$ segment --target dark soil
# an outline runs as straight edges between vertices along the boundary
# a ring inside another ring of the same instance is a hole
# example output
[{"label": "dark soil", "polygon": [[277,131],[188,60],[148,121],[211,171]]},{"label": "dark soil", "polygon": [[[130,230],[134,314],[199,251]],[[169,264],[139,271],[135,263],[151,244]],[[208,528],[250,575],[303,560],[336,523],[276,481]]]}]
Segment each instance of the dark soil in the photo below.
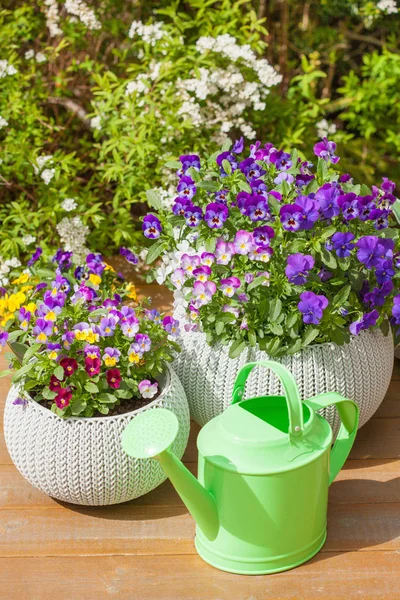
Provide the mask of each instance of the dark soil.
[{"label": "dark soil", "polygon": [[[152,402],[157,399],[161,392],[159,389],[156,394],[153,398],[149,399],[133,397],[130,399],[125,399],[121,400],[121,404],[114,406],[107,415],[101,414],[99,411],[95,412],[91,418],[96,418],[107,417],[125,414],[136,410],[142,408],[146,406]],[[38,403],[42,406],[50,410],[54,400],[49,400],[43,399]],[[35,398],[34,389],[31,392],[32,397]]]}]

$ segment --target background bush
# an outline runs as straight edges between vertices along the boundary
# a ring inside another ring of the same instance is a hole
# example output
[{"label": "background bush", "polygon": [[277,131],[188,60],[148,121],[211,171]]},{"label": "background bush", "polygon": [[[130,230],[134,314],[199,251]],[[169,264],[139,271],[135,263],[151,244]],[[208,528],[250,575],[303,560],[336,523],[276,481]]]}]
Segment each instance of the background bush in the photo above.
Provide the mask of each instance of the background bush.
[{"label": "background bush", "polygon": [[[169,182],[162,164],[182,153],[209,148],[211,139],[219,145],[224,137],[256,136],[282,146],[297,146],[300,152],[309,152],[317,137],[326,134],[337,142],[341,169],[370,184],[385,174],[396,180],[399,166],[400,56],[395,34],[400,21],[395,0],[365,1],[216,1],[207,0],[126,2],[115,0],[88,3],[78,0],[13,0],[0,13],[0,217],[2,226],[0,253],[4,258],[29,254],[37,241],[45,246],[62,243],[75,251],[86,246],[110,253],[120,244],[132,244],[137,236],[137,216],[142,212],[146,189],[163,187],[165,202],[170,200]],[[214,50],[207,50],[198,38],[233,35]],[[263,62],[262,82],[252,56],[269,61],[279,76]],[[234,58],[234,45],[246,47]]]}]

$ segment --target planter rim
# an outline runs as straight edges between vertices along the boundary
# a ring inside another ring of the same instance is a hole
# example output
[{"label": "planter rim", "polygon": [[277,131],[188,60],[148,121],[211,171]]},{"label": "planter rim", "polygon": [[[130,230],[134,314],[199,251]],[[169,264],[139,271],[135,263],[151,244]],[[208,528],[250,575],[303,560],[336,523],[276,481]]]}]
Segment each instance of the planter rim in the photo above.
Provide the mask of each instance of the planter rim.
[{"label": "planter rim", "polygon": [[[138,414],[156,405],[165,394],[171,390],[172,384],[172,369],[170,365],[166,363],[164,372],[158,377],[162,378],[165,374],[165,385],[157,398],[148,404],[142,407],[129,412],[124,413],[112,416],[96,417],[70,417],[64,418],[60,417],[47,408],[41,405],[30,397],[28,393],[28,403],[35,407],[44,413],[52,416],[60,420],[65,423],[72,422],[106,422],[109,420],[124,418]],[[13,384],[10,391],[17,386]]]},{"label": "planter rim", "polygon": [[[312,349],[319,348],[326,346],[332,346],[336,348],[348,347],[354,342],[355,342],[362,336],[370,335],[376,332],[381,334],[385,338],[392,334],[392,328],[389,323],[389,332],[385,335],[379,327],[376,329],[363,330],[357,335],[351,335],[349,342],[340,345],[332,341],[330,341],[319,343],[311,344],[301,349],[293,355],[286,353],[278,358],[282,358],[286,356],[293,356]],[[223,345],[219,342],[213,345],[206,343],[209,348],[228,348],[228,345]],[[196,332],[184,332],[188,335],[207,335],[202,331],[198,331]],[[264,352],[268,354],[266,350],[261,350],[257,341],[255,348],[260,351]]]}]

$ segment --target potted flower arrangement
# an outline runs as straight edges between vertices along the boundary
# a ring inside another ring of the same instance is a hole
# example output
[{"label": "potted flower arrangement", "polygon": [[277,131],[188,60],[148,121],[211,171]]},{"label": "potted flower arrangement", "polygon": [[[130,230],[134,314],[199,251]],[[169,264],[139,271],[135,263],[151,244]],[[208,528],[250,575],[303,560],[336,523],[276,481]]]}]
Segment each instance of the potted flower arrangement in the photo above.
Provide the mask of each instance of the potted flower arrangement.
[{"label": "potted flower arrangement", "polygon": [[[156,464],[128,459],[121,449],[120,436],[127,423],[140,412],[158,406],[167,407],[178,416],[180,428],[174,451],[181,458],[186,446],[189,430],[189,412],[185,393],[177,376],[168,364],[179,347],[173,338],[179,333],[179,323],[170,316],[163,317],[155,310],[147,310],[145,302],[132,304],[136,297],[134,286],[128,284],[97,254],[89,254],[83,266],[72,266],[70,252],[58,251],[50,262],[42,258],[38,249],[23,271],[10,278],[9,289],[3,289],[0,307],[3,331],[0,335],[0,343],[4,346],[7,342],[13,351],[10,368],[14,370],[13,383],[6,402],[4,421],[5,439],[11,458],[24,477],[47,494],[63,501],[88,505],[103,505],[123,502],[147,493],[166,478]],[[135,256],[123,249],[128,260],[135,261]]]},{"label": "potted flower arrangement", "polygon": [[[271,143],[250,145],[250,154],[244,155],[243,139],[201,159],[196,155],[186,155],[166,165],[178,169],[177,196],[170,210],[163,210],[156,192],[148,191],[148,199],[154,209],[143,220],[143,235],[152,241],[146,261],[150,264],[162,255],[154,274],[158,282],[165,281],[175,292],[175,315],[184,319],[181,337],[182,351],[175,364],[187,394],[193,417],[202,425],[222,410],[230,401],[234,379],[242,364],[270,356],[282,361],[294,374],[304,397],[335,390],[359,403],[361,426],[374,413],[386,393],[393,367],[393,343],[389,321],[400,325],[398,284],[400,275],[399,230],[394,227],[395,184],[387,179],[372,189],[354,182],[348,174],[339,175],[335,167],[339,160],[334,143],[325,139],[315,145],[314,152],[318,159],[316,169],[295,150],[291,153],[276,149]],[[280,383],[260,372],[249,382],[248,393],[255,396],[280,393]],[[337,419],[333,413],[326,415],[335,429]]]}]

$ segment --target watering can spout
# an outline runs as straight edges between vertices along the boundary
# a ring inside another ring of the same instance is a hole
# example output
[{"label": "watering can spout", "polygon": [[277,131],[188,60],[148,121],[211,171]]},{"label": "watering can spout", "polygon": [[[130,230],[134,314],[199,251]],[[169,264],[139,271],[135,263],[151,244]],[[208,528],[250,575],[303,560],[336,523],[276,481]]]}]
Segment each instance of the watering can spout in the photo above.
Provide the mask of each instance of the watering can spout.
[{"label": "watering can spout", "polygon": [[173,453],[170,448],[178,432],[179,426],[177,418],[171,411],[161,408],[156,408],[141,413],[132,420],[125,429],[122,435],[122,447],[129,456],[140,459],[152,458],[157,459],[199,527],[209,540],[216,539],[219,527],[218,513],[214,498],[199,482]]}]

